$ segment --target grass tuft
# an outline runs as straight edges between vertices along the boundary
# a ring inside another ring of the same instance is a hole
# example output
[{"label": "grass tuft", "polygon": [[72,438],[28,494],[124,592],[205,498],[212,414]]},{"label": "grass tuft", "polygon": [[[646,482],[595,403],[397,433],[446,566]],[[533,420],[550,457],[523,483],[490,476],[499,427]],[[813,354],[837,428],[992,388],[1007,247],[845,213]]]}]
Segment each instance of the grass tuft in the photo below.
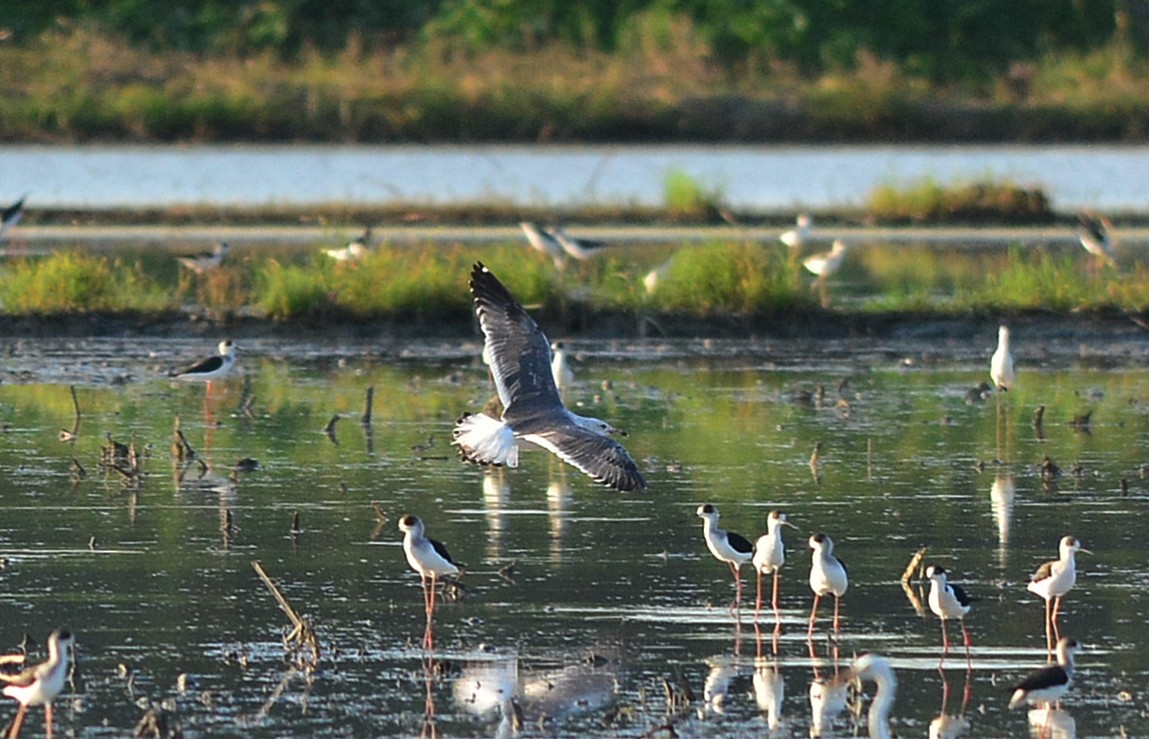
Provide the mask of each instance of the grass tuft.
[{"label": "grass tuft", "polygon": [[927,179],[903,189],[887,185],[876,188],[868,198],[866,209],[875,219],[888,222],[947,223],[1051,223],[1055,217],[1046,194],[1039,188],[1028,189],[1009,182],[1000,183],[982,182],[946,187],[931,179]]},{"label": "grass tuft", "polygon": [[129,264],[121,260],[72,251],[61,251],[41,259],[25,259],[10,264],[0,276],[0,302],[5,312],[13,314],[65,314],[93,311],[165,311],[175,308],[175,293],[153,282],[137,263]]},{"label": "grass tuft", "polygon": [[721,189],[717,187],[707,188],[694,177],[680,170],[672,170],[666,176],[664,182],[665,206],[670,217],[675,220],[693,220],[712,221],[717,219],[723,208],[723,197]]}]

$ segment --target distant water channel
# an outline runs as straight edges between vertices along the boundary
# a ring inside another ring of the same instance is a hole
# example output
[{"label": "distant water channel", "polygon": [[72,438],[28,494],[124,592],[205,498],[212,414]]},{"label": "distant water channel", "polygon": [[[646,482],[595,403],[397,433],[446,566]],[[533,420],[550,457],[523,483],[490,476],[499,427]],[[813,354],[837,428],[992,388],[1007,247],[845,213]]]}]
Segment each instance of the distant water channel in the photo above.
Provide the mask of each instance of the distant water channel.
[{"label": "distant water channel", "polygon": [[28,192],[30,206],[95,208],[193,205],[246,206],[295,206],[345,204],[455,205],[480,202],[523,206],[564,208],[606,204],[663,205],[667,174],[678,171],[721,193],[723,200],[741,211],[768,212],[859,206],[878,185],[906,186],[930,178],[946,185],[988,179],[1044,188],[1058,211],[1092,207],[1108,211],[1144,211],[1149,184],[1149,146],[730,146],[724,145],[602,146],[337,146],[285,145],[281,146],[83,146],[72,147],[0,146],[0,169],[5,175],[0,201],[7,202]]},{"label": "distant water channel", "polygon": [[[516,694],[525,717],[523,735],[644,736],[855,736],[855,720],[843,701],[814,713],[810,699],[859,652],[889,655],[899,673],[898,736],[927,736],[941,715],[967,723],[972,737],[1020,737],[1048,716],[1006,709],[1009,686],[1045,661],[1042,602],[1024,589],[1029,575],[1070,533],[1094,553],[1080,556],[1078,584],[1066,598],[1061,628],[1084,643],[1076,684],[1051,722],[1055,736],[1149,735],[1145,689],[1149,676],[1144,535],[1149,504],[1149,353],[1141,342],[1040,340],[1015,330],[1021,381],[1003,400],[966,398],[986,374],[993,333],[969,342],[640,342],[627,347],[574,341],[577,381],[569,402],[629,430],[626,443],[648,476],[649,491],[624,496],[605,489],[540,453],[527,453],[520,469],[487,472],[460,464],[449,445],[453,419],[484,404],[492,392],[475,343],[322,343],[243,339],[242,374],[213,387],[172,384],[163,371],[211,348],[212,341],[134,339],[9,341],[0,374],[0,654],[63,624],[77,635],[78,676],[56,708],[57,733],[82,737],[127,736],[150,707],[188,736],[510,736],[500,695]],[[789,531],[778,639],[772,613],[755,626],[749,570],[746,603],[732,612],[733,578],[704,548],[696,506],[714,502],[728,529],[757,537],[768,511],[783,508],[801,531]],[[404,561],[396,521],[415,513],[466,567],[462,591],[442,598],[434,619],[435,650],[420,648],[425,621],[419,583]],[[941,634],[917,580],[903,588],[898,578],[920,546],[977,599],[967,622],[974,646],[968,665],[953,623],[954,650],[942,663]],[[829,639],[829,611],[807,642],[809,534],[828,532],[851,574],[839,642]],[[283,655],[288,620],[252,567],[257,559],[315,631],[322,651],[315,671],[301,670]],[[98,464],[107,435],[139,450],[141,475],[133,481]],[[172,458],[175,419],[203,465]],[[360,424],[367,388],[374,388],[374,420]],[[25,734],[42,733],[42,710],[30,712]],[[241,457],[259,461],[256,472],[230,472]],[[5,700],[0,722],[15,713]]]}]

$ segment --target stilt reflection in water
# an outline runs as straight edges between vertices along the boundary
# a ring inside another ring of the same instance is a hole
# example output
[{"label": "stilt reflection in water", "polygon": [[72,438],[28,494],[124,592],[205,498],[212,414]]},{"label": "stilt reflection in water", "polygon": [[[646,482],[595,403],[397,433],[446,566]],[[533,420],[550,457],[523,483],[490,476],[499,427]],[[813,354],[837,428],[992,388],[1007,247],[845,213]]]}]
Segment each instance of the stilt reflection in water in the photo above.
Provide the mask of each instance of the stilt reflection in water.
[{"label": "stilt reflection in water", "polygon": [[772,731],[778,730],[782,723],[782,709],[785,692],[785,683],[777,659],[756,659],[755,664],[755,670],[752,678],[755,700],[759,710],[765,714],[768,728]]},{"label": "stilt reflection in water", "polygon": [[1004,570],[1007,564],[1007,557],[1009,546],[1011,521],[1016,489],[1012,472],[1007,469],[999,468],[995,473],[994,481],[990,490],[990,499],[993,518],[996,525],[998,536],[998,564]]},{"label": "stilt reflection in water", "polygon": [[965,676],[961,702],[958,713],[954,714],[948,713],[950,686],[945,670],[939,666],[938,670],[942,683],[943,688],[941,705],[938,716],[931,720],[929,728],[929,739],[956,739],[967,734],[971,727],[970,721],[965,717],[972,694],[972,669],[968,666],[965,672]]},{"label": "stilt reflection in water", "polygon": [[1076,739],[1077,735],[1075,719],[1067,710],[1046,705],[1030,709],[1027,713],[1027,724],[1031,733],[1040,739]]},{"label": "stilt reflection in water", "polygon": [[[821,737],[831,732],[833,722],[847,709],[848,695],[848,687],[845,682],[839,681],[839,651],[836,644],[831,647],[831,659],[828,663],[817,656],[813,641],[807,642],[812,665],[812,679],[808,689],[811,714],[810,733],[811,737]],[[828,665],[832,667],[832,675],[826,676],[822,674],[822,668]]]},{"label": "stilt reflection in water", "polygon": [[738,666],[729,657],[721,657],[708,661],[709,670],[705,679],[703,689],[703,705],[699,711],[699,718],[705,718],[712,713],[719,715],[725,713],[725,706],[731,682],[739,675]]}]

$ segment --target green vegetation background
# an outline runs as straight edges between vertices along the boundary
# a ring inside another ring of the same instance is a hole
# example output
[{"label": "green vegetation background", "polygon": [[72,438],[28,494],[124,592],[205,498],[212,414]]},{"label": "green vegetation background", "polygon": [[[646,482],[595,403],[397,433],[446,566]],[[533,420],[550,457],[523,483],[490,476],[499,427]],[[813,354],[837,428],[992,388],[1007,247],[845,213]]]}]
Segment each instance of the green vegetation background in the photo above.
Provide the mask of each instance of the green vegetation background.
[{"label": "green vegetation background", "polygon": [[986,0],[976,3],[783,0],[748,2],[684,0],[386,0],[262,0],[236,3],[219,0],[9,0],[0,27],[0,136],[5,141],[386,141],[817,140],[1144,140],[1149,129],[1148,12],[1126,1]]}]

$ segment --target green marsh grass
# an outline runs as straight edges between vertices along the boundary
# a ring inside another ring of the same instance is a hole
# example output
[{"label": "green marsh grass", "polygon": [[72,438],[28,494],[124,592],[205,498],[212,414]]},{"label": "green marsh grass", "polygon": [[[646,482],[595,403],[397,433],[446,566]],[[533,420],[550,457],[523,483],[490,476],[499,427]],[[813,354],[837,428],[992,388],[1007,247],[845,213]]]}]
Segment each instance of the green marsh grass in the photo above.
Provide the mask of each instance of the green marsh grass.
[{"label": "green marsh grass", "polygon": [[[556,317],[574,327],[596,312],[711,317],[820,311],[822,302],[796,255],[772,244],[722,242],[678,245],[617,245],[596,259],[571,263],[560,273],[545,256],[529,250],[517,241],[486,245],[383,244],[358,264],[336,264],[313,249],[294,252],[271,248],[250,250],[234,263],[200,278],[175,269],[168,253],[125,252],[115,256],[66,249],[46,257],[12,259],[0,269],[0,296],[4,312],[12,315],[69,314],[88,312],[165,313],[194,302],[216,317],[248,312],[276,320],[392,320],[469,322],[472,308],[467,283],[472,263],[483,260],[533,314]],[[831,312],[945,312],[1149,310],[1149,267],[1136,260],[1124,258],[1122,271],[1096,268],[1082,250],[1069,246],[1027,247],[1016,245],[1009,249],[945,249],[934,244],[856,244],[843,269],[825,288]],[[657,287],[648,294],[642,279],[651,269],[660,272]]]},{"label": "green marsh grass", "polygon": [[650,298],[651,305],[665,311],[706,316],[725,313],[779,312],[813,305],[810,294],[787,255],[779,249],[753,244],[714,243],[695,247],[680,248],[669,261],[666,271]]},{"label": "green marsh grass", "polygon": [[957,301],[976,309],[1043,310],[1066,312],[1081,310],[1122,309],[1143,310],[1148,304],[1144,270],[1138,267],[1137,274],[1121,276],[1110,270],[1096,270],[1089,261],[1075,256],[1052,254],[1043,250],[1024,251],[1016,247],[1010,250],[1007,264],[999,271],[986,273],[984,284],[958,294]]},{"label": "green marsh grass", "polygon": [[77,251],[60,251],[43,258],[25,258],[10,262],[0,273],[0,304],[5,312],[13,314],[64,314],[111,311],[136,312],[161,312],[176,308],[176,294],[150,278],[140,263]]},{"label": "green marsh grass", "polygon": [[723,195],[720,187],[706,187],[696,178],[681,170],[671,170],[664,178],[664,194],[665,206],[669,216],[675,220],[713,220],[723,208]]},{"label": "green marsh grass", "polygon": [[967,223],[1047,223],[1055,220],[1048,198],[1040,188],[1027,188],[1008,182],[981,182],[953,185],[943,185],[929,178],[906,187],[879,186],[868,197],[866,211],[873,218],[884,222]]}]

